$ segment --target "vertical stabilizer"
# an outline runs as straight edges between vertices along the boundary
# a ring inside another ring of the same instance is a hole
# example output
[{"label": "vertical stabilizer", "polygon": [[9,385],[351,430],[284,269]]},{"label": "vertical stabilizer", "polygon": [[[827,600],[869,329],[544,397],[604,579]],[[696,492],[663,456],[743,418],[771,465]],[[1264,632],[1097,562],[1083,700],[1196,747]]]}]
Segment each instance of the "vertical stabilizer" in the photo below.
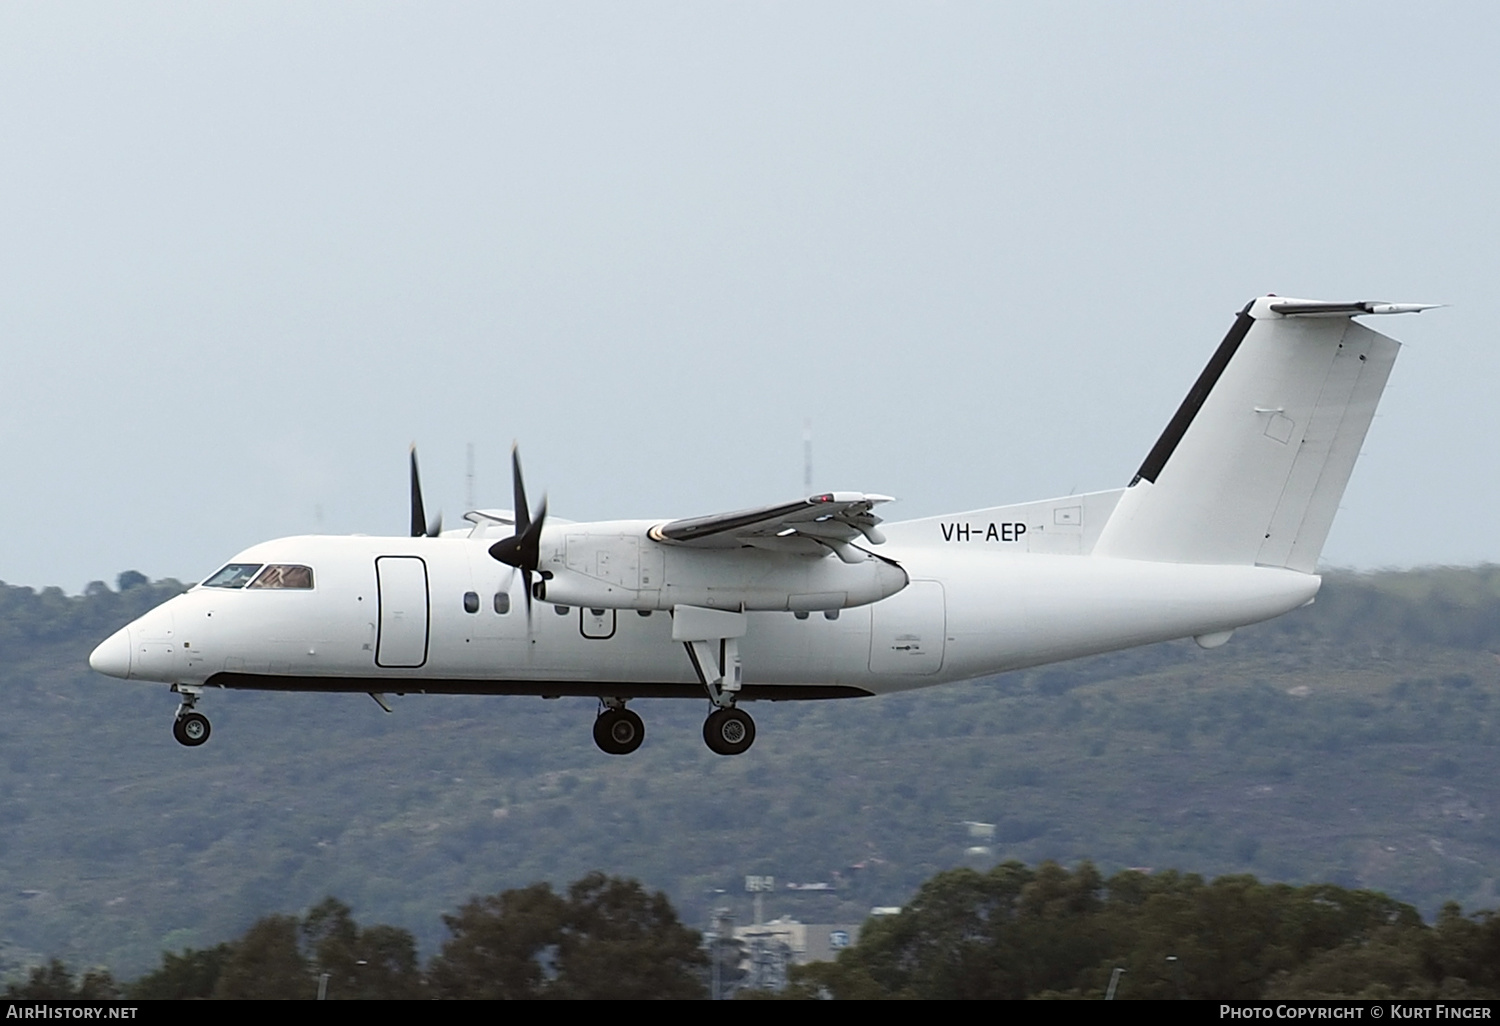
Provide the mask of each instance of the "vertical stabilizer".
[{"label": "vertical stabilizer", "polygon": [[1351,320],[1361,314],[1413,312],[1422,306],[1367,303],[1336,303],[1264,297],[1247,304],[1125,492],[1093,549],[1096,555],[1167,562],[1274,566],[1312,573],[1398,351],[1399,343]]}]

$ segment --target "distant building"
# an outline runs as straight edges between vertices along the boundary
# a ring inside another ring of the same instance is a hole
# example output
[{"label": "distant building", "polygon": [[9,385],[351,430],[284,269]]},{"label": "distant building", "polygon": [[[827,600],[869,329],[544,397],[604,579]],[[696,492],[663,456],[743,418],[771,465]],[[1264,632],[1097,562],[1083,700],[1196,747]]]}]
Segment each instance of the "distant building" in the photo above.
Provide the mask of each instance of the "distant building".
[{"label": "distant building", "polygon": [[833,960],[841,949],[857,942],[860,928],[858,924],[805,924],[793,919],[783,917],[758,925],[738,927],[734,928],[734,936],[744,944],[748,962],[745,967],[754,969],[755,961],[754,953],[758,950],[768,953],[776,949],[783,949],[787,964],[801,965],[813,962]]},{"label": "distant building", "polygon": [[996,830],[996,824],[974,821],[964,821],[961,825],[966,828],[968,835],[971,839],[985,841],[993,841]]}]

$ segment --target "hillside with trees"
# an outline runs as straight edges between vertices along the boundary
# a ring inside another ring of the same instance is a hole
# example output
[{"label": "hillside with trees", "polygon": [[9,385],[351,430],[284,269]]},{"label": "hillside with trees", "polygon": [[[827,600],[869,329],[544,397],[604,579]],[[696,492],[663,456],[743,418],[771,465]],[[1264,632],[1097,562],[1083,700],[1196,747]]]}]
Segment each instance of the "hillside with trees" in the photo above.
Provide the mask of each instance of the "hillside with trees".
[{"label": "hillside with trees", "polygon": [[[387,715],[365,696],[209,693],[214,739],[202,749],[182,749],[169,734],[175,699],[165,687],[100,678],[85,663],[95,643],[181,586],[130,575],[77,596],[0,585],[0,688],[8,715],[0,723],[0,978],[21,979],[30,965],[106,966],[121,980],[158,968],[163,952],[214,950],[269,915],[303,915],[334,893],[356,919],[410,932],[419,959],[433,958],[450,938],[441,915],[474,899],[547,881],[560,888],[597,870],[667,893],[686,924],[701,927],[720,905],[750,921],[744,874],[774,875],[779,882],[828,885],[767,896],[765,913],[816,922],[860,922],[872,906],[902,905],[936,873],[960,867],[1092,863],[1107,880],[1133,867],[1377,890],[1433,919],[1449,900],[1467,909],[1499,908],[1500,822],[1500,571],[1484,568],[1330,575],[1315,605],[1240,633],[1215,652],[1182,642],[881,699],[755,706],[760,738],[746,757],[719,759],[702,747],[700,702],[639,701],[648,739],[634,757],[605,757],[589,740],[592,700],[407,696]],[[990,837],[971,837],[972,822],[994,825]]]}]

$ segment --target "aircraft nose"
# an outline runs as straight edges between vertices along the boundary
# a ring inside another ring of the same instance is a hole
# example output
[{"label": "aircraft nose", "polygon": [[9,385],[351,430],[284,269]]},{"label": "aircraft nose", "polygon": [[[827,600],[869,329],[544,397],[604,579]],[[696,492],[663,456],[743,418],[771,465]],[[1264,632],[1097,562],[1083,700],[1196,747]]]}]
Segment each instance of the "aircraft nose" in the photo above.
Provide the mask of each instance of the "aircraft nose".
[{"label": "aircraft nose", "polygon": [[123,679],[129,676],[132,648],[128,628],[121,628],[95,648],[88,659],[92,669],[99,673]]}]

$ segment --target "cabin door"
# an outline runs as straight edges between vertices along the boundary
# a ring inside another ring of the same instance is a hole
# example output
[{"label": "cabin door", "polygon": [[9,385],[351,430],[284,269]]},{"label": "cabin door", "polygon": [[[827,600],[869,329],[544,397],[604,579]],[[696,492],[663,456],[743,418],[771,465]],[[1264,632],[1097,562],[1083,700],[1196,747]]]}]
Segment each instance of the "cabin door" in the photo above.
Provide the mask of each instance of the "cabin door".
[{"label": "cabin door", "polygon": [[429,605],[427,571],[423,559],[412,556],[383,556],[375,559],[379,593],[379,626],[375,661],[377,666],[392,668],[411,668],[423,666],[427,658],[429,631]]}]

